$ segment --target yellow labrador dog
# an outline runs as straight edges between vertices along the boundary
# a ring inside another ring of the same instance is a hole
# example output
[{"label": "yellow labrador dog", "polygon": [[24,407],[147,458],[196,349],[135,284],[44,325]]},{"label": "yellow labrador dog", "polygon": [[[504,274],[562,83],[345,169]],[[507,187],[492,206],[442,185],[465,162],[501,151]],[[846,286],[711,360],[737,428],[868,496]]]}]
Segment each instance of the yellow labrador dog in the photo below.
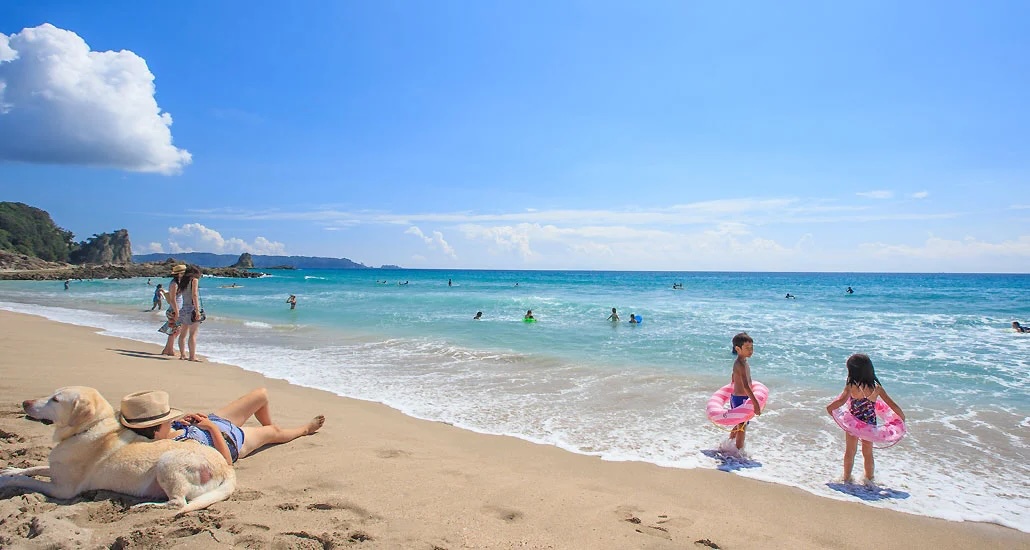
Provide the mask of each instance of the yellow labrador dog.
[{"label": "yellow labrador dog", "polygon": [[[149,440],[121,426],[111,405],[93,387],[64,387],[47,397],[23,402],[23,408],[30,418],[53,421],[55,429],[54,440],[56,444],[49,456],[49,465],[22,469],[11,468],[0,471],[0,488],[11,487],[30,489],[58,499],[69,499],[87,490],[108,490],[152,500],[168,500],[145,504],[175,508],[179,515],[201,509],[228,498],[236,487],[236,477],[233,469],[215,449],[206,445],[168,440]],[[30,476],[50,476],[50,483]]]}]

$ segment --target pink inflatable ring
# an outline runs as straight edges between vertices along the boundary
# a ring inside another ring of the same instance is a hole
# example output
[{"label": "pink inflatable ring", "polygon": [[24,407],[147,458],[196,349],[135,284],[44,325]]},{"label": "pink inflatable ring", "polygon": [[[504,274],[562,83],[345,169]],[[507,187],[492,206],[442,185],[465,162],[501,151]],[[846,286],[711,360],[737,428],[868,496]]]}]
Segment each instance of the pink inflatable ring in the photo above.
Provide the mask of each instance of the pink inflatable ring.
[{"label": "pink inflatable ring", "polygon": [[[749,400],[745,401],[742,405],[734,408],[728,408],[732,391],[732,384],[728,384],[712,394],[707,404],[707,416],[715,424],[726,427],[730,427],[747,421],[755,416],[753,403]],[[767,387],[758,382],[752,382],[752,390],[764,411],[769,391]]]},{"label": "pink inflatable ring", "polygon": [[835,410],[831,415],[838,425],[847,433],[863,440],[872,442],[876,448],[886,448],[894,445],[907,434],[907,429],[903,420],[882,400],[877,400],[875,404],[875,410],[878,417],[877,425],[869,424],[855,417],[850,411],[850,398],[843,406]]}]

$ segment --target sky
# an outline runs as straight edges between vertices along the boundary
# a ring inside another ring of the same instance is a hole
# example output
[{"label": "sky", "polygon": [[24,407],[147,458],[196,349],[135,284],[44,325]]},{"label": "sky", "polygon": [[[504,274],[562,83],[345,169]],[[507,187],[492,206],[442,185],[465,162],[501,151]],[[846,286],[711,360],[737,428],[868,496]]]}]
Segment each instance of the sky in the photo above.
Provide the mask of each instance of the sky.
[{"label": "sky", "polygon": [[1030,272],[1030,2],[716,2],[498,1],[370,2],[68,2],[7,0],[0,8],[0,201],[19,201],[45,210],[77,239],[128,228],[134,254],[204,252],[344,257],[374,267],[389,263],[407,268],[873,272]]}]

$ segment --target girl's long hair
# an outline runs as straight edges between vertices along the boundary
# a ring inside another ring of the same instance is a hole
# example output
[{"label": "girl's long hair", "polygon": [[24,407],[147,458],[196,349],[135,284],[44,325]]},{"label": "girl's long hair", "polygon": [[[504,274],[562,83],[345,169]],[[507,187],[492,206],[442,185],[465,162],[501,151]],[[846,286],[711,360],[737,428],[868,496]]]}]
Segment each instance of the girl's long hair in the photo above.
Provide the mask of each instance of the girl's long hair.
[{"label": "girl's long hair", "polygon": [[854,354],[847,359],[846,364],[848,370],[847,385],[867,388],[871,390],[881,384],[875,374],[874,368],[870,358],[866,354]]},{"label": "girl's long hair", "polygon": [[192,280],[201,278],[202,273],[199,267],[191,264],[187,268],[179,282],[179,293],[189,291]]}]

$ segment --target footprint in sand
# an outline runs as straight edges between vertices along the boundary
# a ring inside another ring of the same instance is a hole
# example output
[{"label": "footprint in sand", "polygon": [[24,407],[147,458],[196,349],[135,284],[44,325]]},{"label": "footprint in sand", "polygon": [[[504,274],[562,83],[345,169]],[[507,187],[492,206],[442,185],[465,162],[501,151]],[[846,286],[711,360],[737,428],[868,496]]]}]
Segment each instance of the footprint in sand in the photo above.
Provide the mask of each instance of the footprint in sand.
[{"label": "footprint in sand", "polygon": [[304,531],[281,533],[273,538],[272,548],[333,548],[350,545],[356,542],[375,541],[372,536],[360,531],[355,531],[348,534],[337,532],[315,535]]},{"label": "footprint in sand", "polygon": [[316,503],[308,505],[306,509],[313,510],[344,510],[351,513],[360,519],[379,519],[375,515],[371,513],[366,509],[354,504],[346,502],[332,502],[328,503]]},{"label": "footprint in sand", "polygon": [[238,501],[252,501],[261,499],[264,496],[262,492],[251,490],[242,490],[238,489],[232,494],[231,500]]},{"label": "footprint in sand", "polygon": [[639,508],[628,506],[621,506],[616,509],[616,514],[621,520],[633,525],[638,526],[633,529],[637,532],[669,540],[673,540],[669,529],[661,524],[667,523],[669,519],[667,515],[658,515],[654,521],[646,521],[639,516],[647,516]]},{"label": "footprint in sand", "polygon": [[381,449],[376,451],[376,455],[380,458],[386,459],[399,458],[406,458],[411,456],[410,452],[398,449]]},{"label": "footprint in sand", "polygon": [[497,506],[485,506],[483,510],[495,515],[495,516],[504,521],[511,523],[521,520],[524,516],[523,512],[505,507]]}]

